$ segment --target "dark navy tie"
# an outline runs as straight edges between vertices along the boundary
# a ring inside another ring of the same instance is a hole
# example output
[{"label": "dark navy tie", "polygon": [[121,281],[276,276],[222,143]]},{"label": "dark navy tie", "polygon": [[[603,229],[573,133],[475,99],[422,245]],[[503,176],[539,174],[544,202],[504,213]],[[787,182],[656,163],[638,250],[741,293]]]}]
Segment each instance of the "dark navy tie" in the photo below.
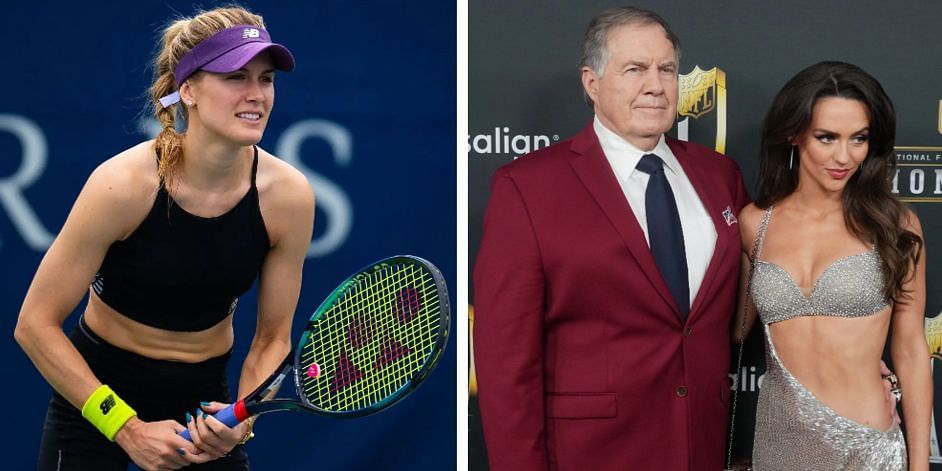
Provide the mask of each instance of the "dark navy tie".
[{"label": "dark navy tie", "polygon": [[688,273],[682,227],[674,195],[666,178],[662,159],[653,154],[645,154],[640,161],[636,168],[650,176],[645,193],[645,205],[648,234],[652,255],[680,310],[682,320],[686,320],[689,310],[689,296]]}]

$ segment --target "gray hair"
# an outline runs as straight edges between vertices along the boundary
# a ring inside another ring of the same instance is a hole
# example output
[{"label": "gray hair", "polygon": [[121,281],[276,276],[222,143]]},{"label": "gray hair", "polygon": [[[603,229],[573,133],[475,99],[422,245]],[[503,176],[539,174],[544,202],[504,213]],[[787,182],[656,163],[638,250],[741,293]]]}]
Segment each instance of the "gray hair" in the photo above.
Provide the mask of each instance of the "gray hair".
[{"label": "gray hair", "polygon": [[[608,33],[615,27],[632,24],[641,25],[658,25],[663,28],[674,49],[677,61],[679,62],[681,51],[680,39],[672,32],[665,20],[655,12],[637,7],[627,6],[622,6],[603,11],[590,22],[583,39],[582,48],[581,67],[588,67],[601,77],[604,73],[604,69],[610,57],[610,52],[607,48]],[[593,107],[592,99],[585,95],[586,102]]]}]

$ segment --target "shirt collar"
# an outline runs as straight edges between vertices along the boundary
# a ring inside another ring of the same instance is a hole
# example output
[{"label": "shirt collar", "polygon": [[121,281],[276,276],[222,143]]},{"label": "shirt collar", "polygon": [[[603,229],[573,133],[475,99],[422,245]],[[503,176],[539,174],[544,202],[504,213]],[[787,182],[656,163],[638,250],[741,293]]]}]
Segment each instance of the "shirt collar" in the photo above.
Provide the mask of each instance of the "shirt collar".
[{"label": "shirt collar", "polygon": [[595,116],[593,126],[603,151],[613,165],[616,165],[632,173],[643,155],[651,153],[655,154],[662,159],[667,169],[674,174],[679,174],[681,170],[679,162],[667,144],[663,133],[654,148],[649,151],[643,151],[606,127],[597,116]]}]

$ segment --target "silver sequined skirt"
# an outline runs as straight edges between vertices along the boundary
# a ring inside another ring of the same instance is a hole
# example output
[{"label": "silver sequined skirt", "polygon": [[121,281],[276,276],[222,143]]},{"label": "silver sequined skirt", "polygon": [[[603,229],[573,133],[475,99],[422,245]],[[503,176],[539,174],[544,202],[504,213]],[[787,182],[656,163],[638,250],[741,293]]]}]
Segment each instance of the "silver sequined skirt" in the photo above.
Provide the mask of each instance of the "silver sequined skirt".
[{"label": "silver sequined skirt", "polygon": [[767,369],[758,398],[753,460],[754,470],[798,471],[817,470],[855,470],[894,471],[906,469],[906,449],[903,435],[898,425],[885,432],[857,423],[838,414],[822,403],[789,372],[782,365],[772,344],[767,325],[765,326]]}]

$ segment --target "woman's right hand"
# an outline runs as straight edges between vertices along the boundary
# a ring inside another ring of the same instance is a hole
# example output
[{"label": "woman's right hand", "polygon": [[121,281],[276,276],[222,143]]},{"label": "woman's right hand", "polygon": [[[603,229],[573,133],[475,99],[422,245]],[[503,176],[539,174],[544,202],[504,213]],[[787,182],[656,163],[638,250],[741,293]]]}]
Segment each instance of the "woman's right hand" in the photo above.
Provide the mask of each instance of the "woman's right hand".
[{"label": "woman's right hand", "polygon": [[170,469],[174,470],[193,464],[211,461],[211,457],[204,453],[192,443],[178,434],[187,428],[174,420],[167,420],[156,422],[145,422],[135,416],[126,422],[116,434],[115,441],[126,452],[136,465],[146,471],[150,471]]}]

